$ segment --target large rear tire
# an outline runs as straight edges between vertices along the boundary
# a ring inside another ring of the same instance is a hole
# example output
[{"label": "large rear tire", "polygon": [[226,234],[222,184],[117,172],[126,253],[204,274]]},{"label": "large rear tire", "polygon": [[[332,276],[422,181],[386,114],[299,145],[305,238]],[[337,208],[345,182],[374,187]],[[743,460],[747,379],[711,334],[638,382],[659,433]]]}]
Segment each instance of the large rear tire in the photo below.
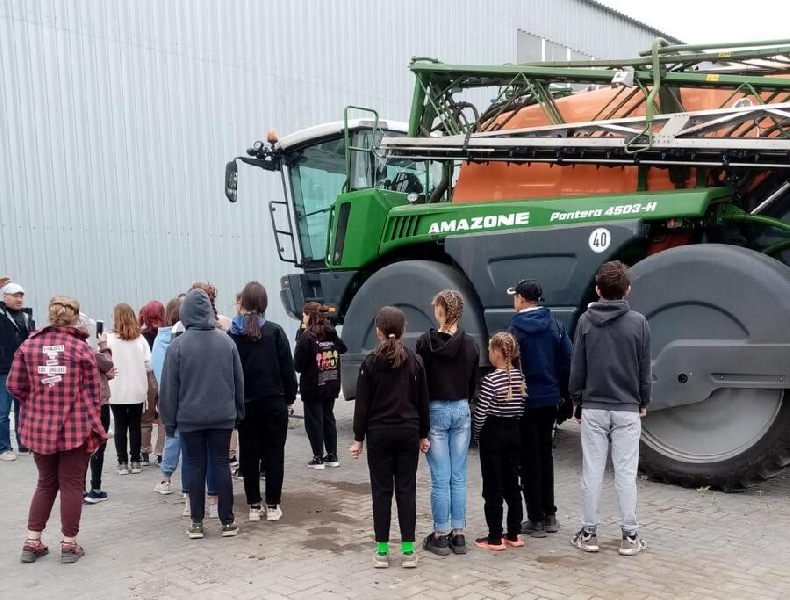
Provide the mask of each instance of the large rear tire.
[{"label": "large rear tire", "polygon": [[342,381],[344,396],[348,401],[355,397],[357,375],[363,358],[378,345],[375,329],[375,315],[382,306],[391,305],[400,308],[405,314],[407,323],[404,341],[412,350],[419,336],[435,324],[431,301],[437,292],[446,289],[456,289],[464,296],[465,304],[461,327],[481,345],[486,339],[487,333],[479,300],[473,288],[462,272],[452,266],[431,261],[410,260],[391,264],[374,273],[362,286],[351,301],[344,320],[343,338],[349,350],[342,360]]},{"label": "large rear tire", "polygon": [[[646,474],[660,480],[689,487],[711,486],[728,491],[753,485],[777,473],[790,462],[790,394],[780,387],[787,387],[787,377],[776,387],[752,387],[736,380],[742,375],[745,382],[765,380],[765,367],[749,350],[759,345],[777,345],[786,349],[790,336],[786,323],[790,308],[790,268],[751,251],[733,246],[702,245],[677,248],[648,258],[632,268],[632,307],[647,316],[653,334],[654,398],[661,410],[650,410],[642,425],[641,468]],[[718,342],[735,347],[739,363],[734,376],[715,376],[707,369],[705,344],[714,349]],[[673,364],[668,357],[678,346],[690,341],[702,350]],[[683,389],[698,390],[694,383],[712,384],[712,388],[699,398],[683,397]]]}]

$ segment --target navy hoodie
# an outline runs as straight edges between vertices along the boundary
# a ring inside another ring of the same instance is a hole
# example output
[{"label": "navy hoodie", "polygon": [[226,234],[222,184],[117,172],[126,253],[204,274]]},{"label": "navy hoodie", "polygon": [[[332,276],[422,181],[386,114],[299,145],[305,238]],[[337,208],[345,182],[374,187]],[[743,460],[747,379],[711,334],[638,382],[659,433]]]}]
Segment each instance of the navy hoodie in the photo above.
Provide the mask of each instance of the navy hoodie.
[{"label": "navy hoodie", "polygon": [[544,306],[536,309],[518,313],[513,317],[509,331],[517,340],[520,350],[523,371],[526,381],[528,397],[525,403],[526,409],[559,405],[562,394],[567,390],[572,354],[572,344],[563,326],[553,318],[549,309]]}]

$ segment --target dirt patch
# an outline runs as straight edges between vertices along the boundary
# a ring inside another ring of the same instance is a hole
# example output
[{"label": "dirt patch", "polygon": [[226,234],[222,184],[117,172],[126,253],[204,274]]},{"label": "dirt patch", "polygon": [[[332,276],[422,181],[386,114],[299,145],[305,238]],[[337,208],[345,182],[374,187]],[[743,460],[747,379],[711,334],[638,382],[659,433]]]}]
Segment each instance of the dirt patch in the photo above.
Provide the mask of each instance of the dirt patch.
[{"label": "dirt patch", "polygon": [[322,537],[311,537],[302,543],[303,547],[307,549],[319,551],[328,551],[337,554],[342,554],[345,552],[358,552],[373,547],[370,543],[359,543],[340,545],[333,539]]},{"label": "dirt patch", "polygon": [[369,495],[371,491],[369,482],[364,482],[332,481],[325,481],[327,480],[319,482],[322,484],[337,490],[359,495]]},{"label": "dirt patch", "polygon": [[320,527],[315,527],[308,529],[308,534],[318,536],[323,535],[335,535],[339,533],[338,529],[334,527],[318,526]]},{"label": "dirt patch", "polygon": [[310,523],[323,526],[330,526],[334,523],[350,524],[355,521],[340,513],[340,506],[331,495],[301,491],[299,494],[288,495],[284,504],[286,512],[282,522],[295,526],[304,526]]},{"label": "dirt patch", "polygon": [[570,555],[548,555],[546,556],[538,556],[536,561],[541,564],[547,564],[569,566],[574,566],[580,564],[581,562],[578,556]]}]

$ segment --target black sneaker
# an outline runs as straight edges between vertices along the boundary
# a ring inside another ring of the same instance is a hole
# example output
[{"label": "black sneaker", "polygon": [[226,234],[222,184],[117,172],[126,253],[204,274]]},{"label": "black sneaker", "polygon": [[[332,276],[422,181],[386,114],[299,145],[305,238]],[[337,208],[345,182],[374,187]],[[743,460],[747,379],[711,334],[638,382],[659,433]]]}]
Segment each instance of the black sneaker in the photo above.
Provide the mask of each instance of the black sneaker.
[{"label": "black sneaker", "polygon": [[560,524],[557,520],[556,515],[547,515],[545,523],[545,531],[548,533],[555,533],[559,532],[560,528]]},{"label": "black sneaker", "polygon": [[237,535],[239,531],[239,528],[234,521],[233,523],[226,524],[222,526],[222,537],[233,537]]},{"label": "black sneaker", "polygon": [[452,535],[452,533],[449,537],[449,544],[450,548],[454,554],[459,555],[463,555],[467,553],[467,548],[464,534],[458,534]]},{"label": "black sneaker", "polygon": [[437,536],[437,535],[431,532],[424,540],[423,545],[423,549],[439,556],[447,556],[451,554],[451,550],[449,544],[448,536],[446,535]]},{"label": "black sneaker", "polygon": [[534,538],[547,538],[547,533],[545,528],[545,524],[543,521],[535,522],[527,520],[522,523],[522,534],[527,535]]},{"label": "black sneaker", "polygon": [[150,455],[148,454],[144,453],[142,454],[141,455],[141,465],[144,467],[150,466]]},{"label": "black sneaker", "polygon": [[157,457],[156,461],[158,466],[161,466],[162,462],[162,457],[161,455],[157,455]]},{"label": "black sneaker", "polygon": [[322,458],[317,456],[314,456],[311,461],[307,462],[307,467],[311,469],[320,470],[324,470],[325,468],[324,462]]},{"label": "black sneaker", "polygon": [[334,454],[329,454],[323,458],[324,466],[331,468],[336,468],[340,467],[340,462],[338,456]]}]

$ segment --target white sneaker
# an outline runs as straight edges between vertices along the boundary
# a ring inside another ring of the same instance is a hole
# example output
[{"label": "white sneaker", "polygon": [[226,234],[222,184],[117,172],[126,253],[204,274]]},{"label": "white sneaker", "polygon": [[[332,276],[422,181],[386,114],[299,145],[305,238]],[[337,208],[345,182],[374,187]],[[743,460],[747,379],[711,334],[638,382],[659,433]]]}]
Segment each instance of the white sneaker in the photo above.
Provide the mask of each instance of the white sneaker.
[{"label": "white sneaker", "polygon": [[0,454],[0,460],[7,462],[12,462],[17,460],[17,456],[10,450],[8,450]]},{"label": "white sneaker", "polygon": [[129,467],[128,463],[119,463],[117,470],[118,475],[129,475]]},{"label": "white sneaker", "polygon": [[172,494],[171,486],[170,482],[163,480],[155,486],[154,491],[162,495],[168,495]]},{"label": "white sneaker", "polygon": [[214,503],[209,503],[209,505],[208,518],[213,519],[217,519],[219,518],[218,513],[218,504]]},{"label": "white sneaker", "polygon": [[249,516],[248,520],[252,522],[257,522],[261,520],[261,515],[262,509],[260,505],[249,506]]},{"label": "white sneaker", "polygon": [[189,502],[188,497],[183,511],[182,514],[183,517],[191,517],[190,503]]},{"label": "white sneaker", "polygon": [[266,511],[266,521],[279,521],[282,517],[283,513],[280,504],[275,506],[267,506]]}]

